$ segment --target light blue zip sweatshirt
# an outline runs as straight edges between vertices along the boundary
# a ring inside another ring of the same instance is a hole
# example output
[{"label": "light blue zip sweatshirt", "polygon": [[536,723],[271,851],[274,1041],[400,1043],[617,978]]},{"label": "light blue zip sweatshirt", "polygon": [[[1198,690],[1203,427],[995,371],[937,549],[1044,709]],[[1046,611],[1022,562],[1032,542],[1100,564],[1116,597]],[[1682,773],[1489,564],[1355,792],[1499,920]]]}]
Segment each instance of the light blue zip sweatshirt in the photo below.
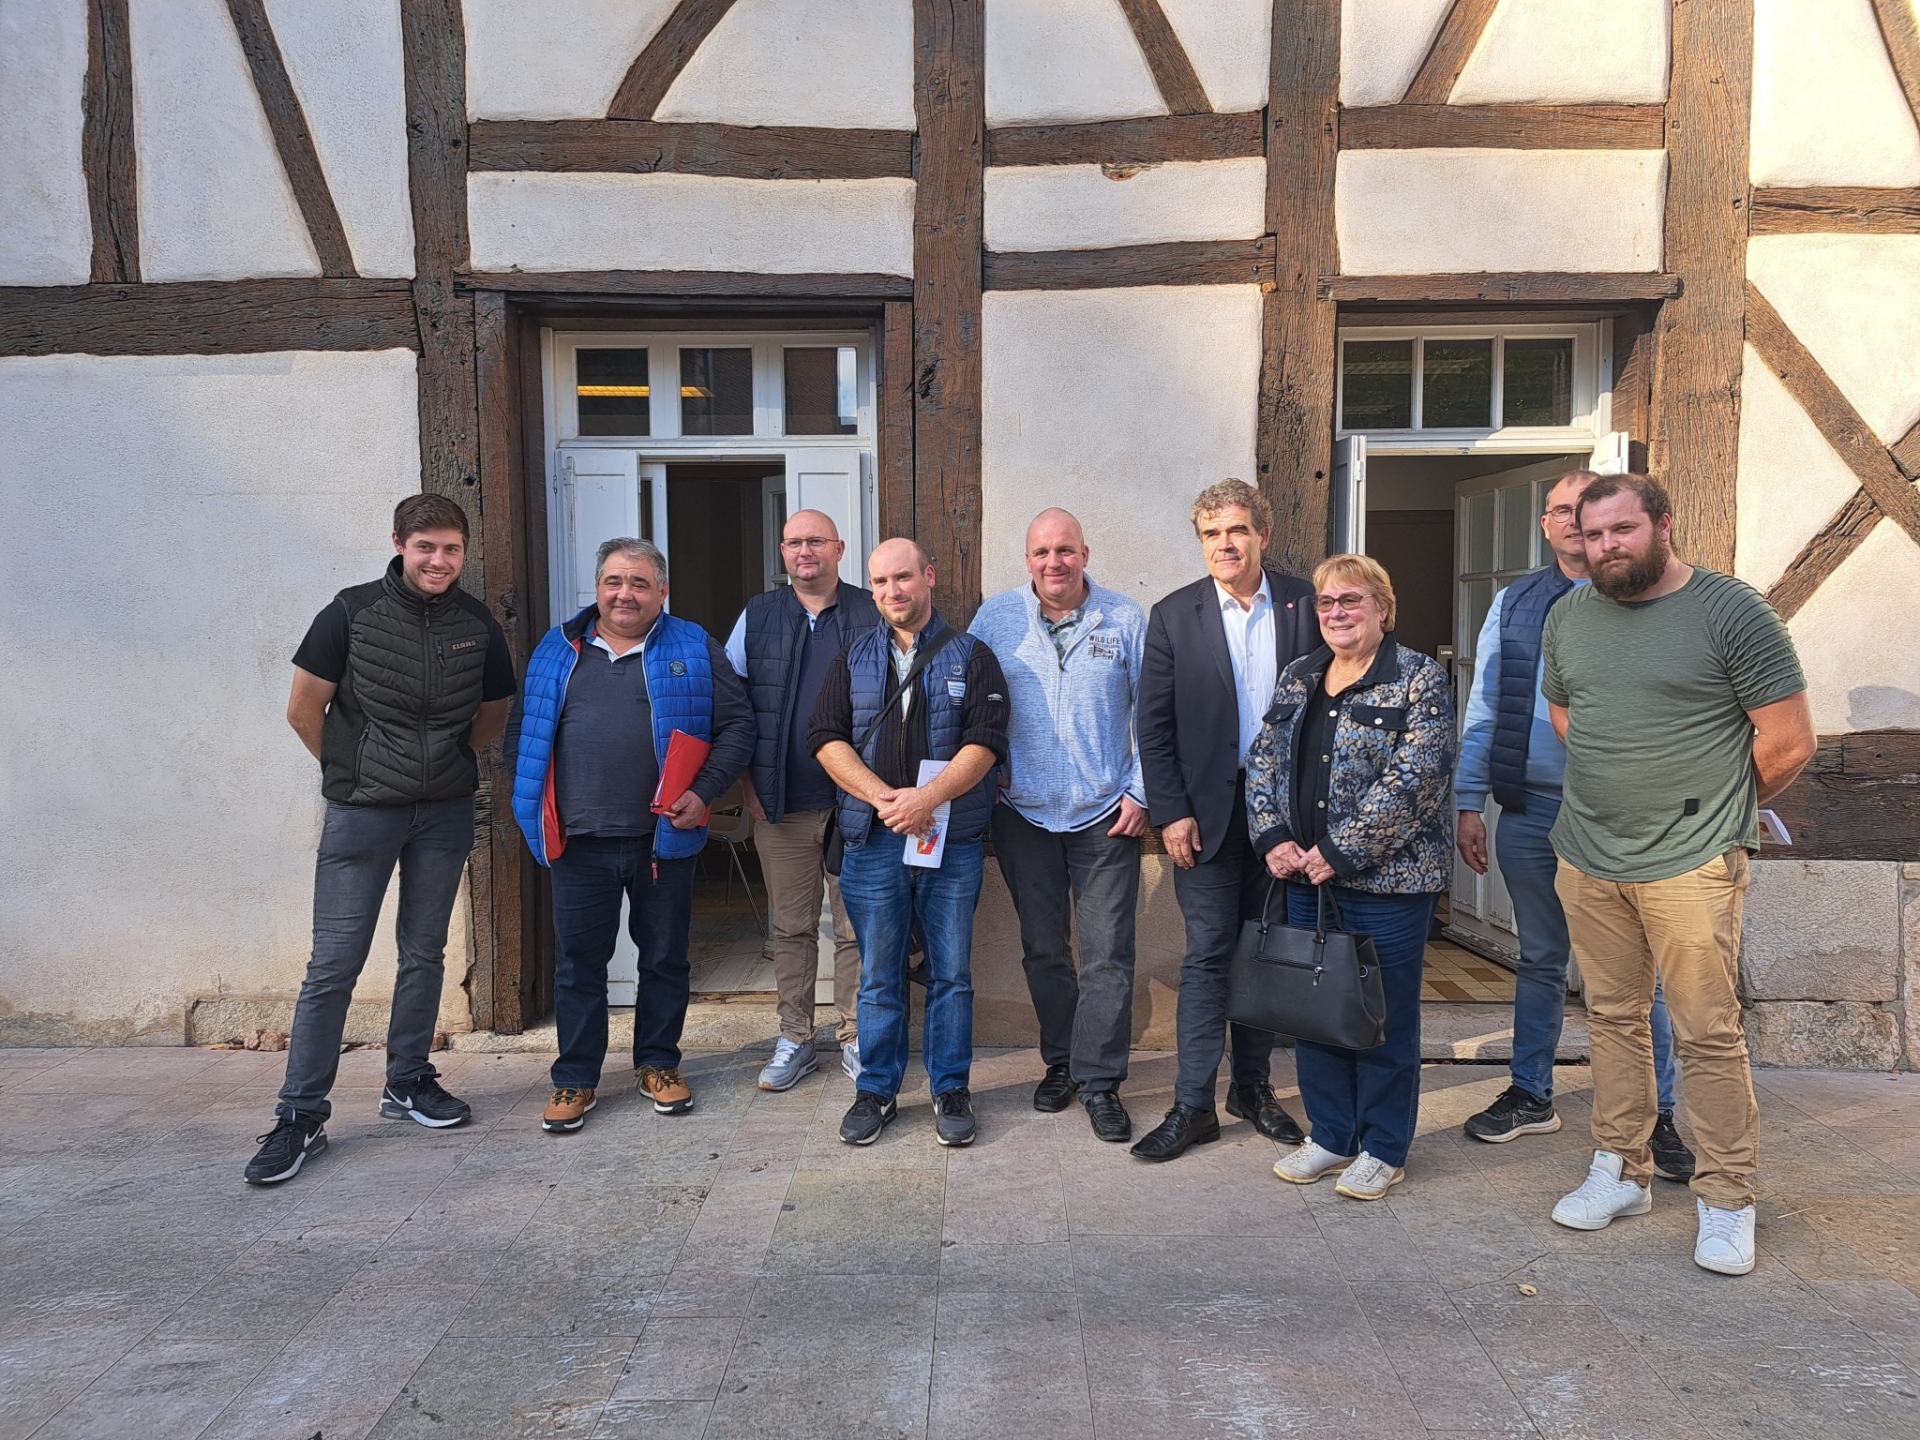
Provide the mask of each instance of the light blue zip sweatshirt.
[{"label": "light blue zip sweatshirt", "polygon": [[[1501,620],[1508,591],[1502,588],[1490,608],[1476,642],[1474,679],[1466,708],[1463,734],[1455,778],[1455,809],[1484,812],[1491,783],[1491,753],[1495,724],[1495,699],[1499,682]],[[1525,777],[1526,790],[1560,795],[1567,752],[1552,726],[1548,703],[1540,688],[1539,670],[1536,666],[1533,709]],[[1585,578],[1574,581],[1575,587],[1589,583]]]},{"label": "light blue zip sweatshirt", "polygon": [[1143,609],[1123,595],[1091,582],[1084,616],[1063,662],[1046,630],[1031,583],[988,598],[975,615],[969,631],[988,646],[999,661],[1009,687],[1010,720],[1008,730],[1011,785],[1002,795],[1026,820],[1048,831],[1067,832],[1084,828],[1112,812],[1124,795],[1144,805],[1144,786],[1135,739],[1134,716],[1146,625]]}]

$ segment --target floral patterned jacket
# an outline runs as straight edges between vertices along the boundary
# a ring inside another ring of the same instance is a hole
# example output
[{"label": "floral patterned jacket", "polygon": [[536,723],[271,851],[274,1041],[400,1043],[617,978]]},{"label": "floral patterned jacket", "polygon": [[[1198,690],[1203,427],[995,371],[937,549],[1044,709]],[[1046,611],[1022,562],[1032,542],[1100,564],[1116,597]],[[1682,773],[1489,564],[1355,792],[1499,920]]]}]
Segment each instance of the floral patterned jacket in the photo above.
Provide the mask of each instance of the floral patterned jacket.
[{"label": "floral patterned jacket", "polygon": [[[1341,885],[1375,894],[1426,894],[1448,890],[1452,875],[1452,774],[1456,760],[1457,733],[1448,677],[1436,660],[1399,646],[1389,633],[1363,679],[1338,696],[1341,712],[1336,724],[1328,804],[1330,819],[1319,848]],[[1288,665],[1279,677],[1263,728],[1247,758],[1248,829],[1259,855],[1303,832],[1294,794],[1301,718],[1333,656],[1324,646]]]}]

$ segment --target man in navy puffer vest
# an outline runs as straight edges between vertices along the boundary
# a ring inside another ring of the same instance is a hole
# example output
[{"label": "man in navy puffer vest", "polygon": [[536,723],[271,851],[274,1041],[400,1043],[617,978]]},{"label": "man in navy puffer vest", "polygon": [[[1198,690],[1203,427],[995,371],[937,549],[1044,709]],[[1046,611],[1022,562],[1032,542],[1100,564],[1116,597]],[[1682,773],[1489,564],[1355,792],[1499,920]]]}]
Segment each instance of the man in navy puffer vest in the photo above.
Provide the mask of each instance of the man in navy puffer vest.
[{"label": "man in navy puffer vest", "polygon": [[[551,868],[555,943],[555,1011],[559,1050],[543,1127],[552,1134],[578,1130],[593,1107],[608,1043],[607,982],[623,896],[630,904],[629,929],[638,951],[634,1059],[640,1087],[661,1115],[690,1111],[693,1093],[679,1072],[679,1041],[691,992],[688,941],[695,858],[706,842],[707,808],[735,781],[751,759],[753,722],[744,693],[720,646],[700,626],[663,612],[668,593],[666,557],[644,539],[607,540],[598,551],[595,604],[546,634],[529,662],[524,689],[508,723],[507,752],[514,767],[513,810],[537,861]],[[675,730],[712,745],[689,788],[658,817],[650,809]]]}]

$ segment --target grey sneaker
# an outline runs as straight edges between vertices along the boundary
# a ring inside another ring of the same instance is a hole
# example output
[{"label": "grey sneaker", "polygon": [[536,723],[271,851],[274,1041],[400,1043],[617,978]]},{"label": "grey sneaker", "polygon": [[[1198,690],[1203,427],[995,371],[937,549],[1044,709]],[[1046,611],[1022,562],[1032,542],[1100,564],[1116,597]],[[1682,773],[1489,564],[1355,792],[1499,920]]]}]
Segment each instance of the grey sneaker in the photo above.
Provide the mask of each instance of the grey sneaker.
[{"label": "grey sneaker", "polygon": [[788,1090],[817,1068],[816,1050],[812,1041],[796,1042],[782,1035],[777,1041],[772,1058],[759,1074],[758,1085],[763,1091],[780,1092]]},{"label": "grey sneaker", "polygon": [[961,1147],[972,1144],[976,1134],[976,1124],[972,1109],[969,1089],[962,1087],[944,1093],[934,1099],[937,1141],[943,1146]]},{"label": "grey sneaker", "polygon": [[1468,1137],[1489,1143],[1506,1143],[1524,1134],[1557,1132],[1563,1125],[1550,1100],[1539,1100],[1518,1086],[1510,1085],[1487,1109],[1469,1117],[1462,1128]]},{"label": "grey sneaker", "polygon": [[864,1069],[861,1061],[858,1040],[841,1045],[842,1059],[841,1068],[848,1078],[856,1082],[860,1079]]}]

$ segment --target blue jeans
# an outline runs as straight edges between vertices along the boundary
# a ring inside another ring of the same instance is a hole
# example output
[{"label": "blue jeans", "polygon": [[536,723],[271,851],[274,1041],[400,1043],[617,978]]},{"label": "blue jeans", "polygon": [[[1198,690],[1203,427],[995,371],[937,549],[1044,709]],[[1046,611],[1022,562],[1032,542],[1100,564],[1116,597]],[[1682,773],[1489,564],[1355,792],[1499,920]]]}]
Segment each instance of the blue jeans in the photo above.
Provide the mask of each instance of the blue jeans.
[{"label": "blue jeans", "polygon": [[[1371,1050],[1354,1050],[1299,1040],[1295,1048],[1296,1071],[1314,1142],[1337,1156],[1354,1156],[1362,1150],[1392,1167],[1403,1165],[1416,1128],[1420,1083],[1421,992],[1425,947],[1438,896],[1369,894],[1336,886],[1332,891],[1347,931],[1371,935],[1380,962],[1387,1012],[1385,1041]],[[1316,919],[1315,887],[1297,883],[1288,885],[1288,923],[1312,927]]]},{"label": "blue jeans", "polygon": [[689,930],[695,858],[654,861],[652,837],[575,836],[551,865],[555,946],[555,1012],[559,1054],[549,1073],[555,1087],[597,1088],[608,1045],[608,968],[615,949],[622,898],[629,902],[629,932],[638,950],[634,1032],[634,1065],[673,1068],[681,1062],[679,1043],[690,998]]},{"label": "blue jeans", "polygon": [[[1503,809],[1494,825],[1493,844],[1498,863],[1513,903],[1520,945],[1520,960],[1517,968],[1511,1083],[1544,1103],[1553,1097],[1553,1064],[1563,1028],[1570,947],[1566,919],[1554,884],[1559,862],[1548,837],[1562,803],[1558,795],[1528,792],[1526,813]],[[1662,992],[1656,984],[1651,1016],[1659,1108],[1666,1111],[1675,1108],[1675,1072],[1671,1024]]]},{"label": "blue jeans", "polygon": [[982,884],[984,842],[947,843],[941,868],[927,869],[904,865],[904,838],[876,823],[864,844],[846,846],[840,880],[841,894],[863,958],[857,1018],[862,1072],[857,1088],[891,1100],[902,1086],[909,1051],[910,1001],[907,973],[910,937],[917,925],[928,973],[922,1058],[934,1096],[968,1086],[971,1062],[973,993],[970,960],[974,915]]}]

